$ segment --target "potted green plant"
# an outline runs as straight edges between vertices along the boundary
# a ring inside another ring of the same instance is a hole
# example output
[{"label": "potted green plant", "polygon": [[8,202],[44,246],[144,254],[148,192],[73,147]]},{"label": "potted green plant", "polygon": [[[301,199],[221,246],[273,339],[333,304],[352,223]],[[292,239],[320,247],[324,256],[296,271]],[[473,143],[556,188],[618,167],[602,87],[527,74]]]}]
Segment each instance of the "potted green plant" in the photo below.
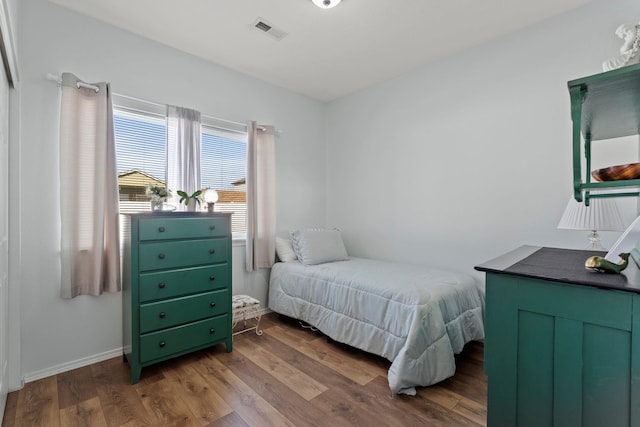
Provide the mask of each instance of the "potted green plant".
[{"label": "potted green plant", "polygon": [[196,205],[200,206],[201,202],[200,197],[203,191],[204,190],[196,190],[193,194],[189,195],[184,191],[178,189],[177,193],[180,197],[179,203],[183,203],[187,206],[187,210],[192,211],[196,211]]}]

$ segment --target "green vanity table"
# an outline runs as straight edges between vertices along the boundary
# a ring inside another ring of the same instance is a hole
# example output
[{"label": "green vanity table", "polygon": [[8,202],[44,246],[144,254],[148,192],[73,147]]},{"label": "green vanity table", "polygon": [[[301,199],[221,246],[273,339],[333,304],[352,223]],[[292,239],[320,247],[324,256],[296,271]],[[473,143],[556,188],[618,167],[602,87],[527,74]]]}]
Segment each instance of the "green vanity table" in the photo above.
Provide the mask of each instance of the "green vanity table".
[{"label": "green vanity table", "polygon": [[123,320],[124,356],[131,366],[131,383],[138,383],[143,367],[187,353],[223,342],[228,352],[232,351],[232,286],[231,259],[232,247],[230,214],[199,212],[150,212],[129,215],[130,221],[129,232],[124,243],[123,268]]},{"label": "green vanity table", "polygon": [[488,427],[536,426],[592,426],[596,427],[640,426],[640,272],[633,259],[622,274],[598,273],[584,269],[584,262],[589,256],[605,254],[598,252],[524,246],[475,268],[486,273],[486,317],[485,368],[488,378]]}]

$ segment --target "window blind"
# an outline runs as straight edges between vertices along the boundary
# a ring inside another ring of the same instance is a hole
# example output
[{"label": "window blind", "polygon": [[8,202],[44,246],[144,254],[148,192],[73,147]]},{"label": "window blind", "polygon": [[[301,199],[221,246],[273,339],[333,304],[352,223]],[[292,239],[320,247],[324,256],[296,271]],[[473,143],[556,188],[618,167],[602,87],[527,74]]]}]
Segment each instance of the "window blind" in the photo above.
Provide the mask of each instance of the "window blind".
[{"label": "window blind", "polygon": [[232,212],[232,230],[236,233],[246,233],[246,158],[247,136],[246,132],[235,132],[202,124],[201,141],[201,181],[203,188],[212,188],[218,192],[219,199],[215,206],[215,211]]},{"label": "window blind", "polygon": [[165,119],[152,114],[128,111],[126,109],[114,108],[114,125],[116,144],[116,158],[118,177],[120,208],[120,213],[130,213],[150,210],[149,200],[145,194],[145,188],[149,183],[165,187],[166,165],[166,123]]}]

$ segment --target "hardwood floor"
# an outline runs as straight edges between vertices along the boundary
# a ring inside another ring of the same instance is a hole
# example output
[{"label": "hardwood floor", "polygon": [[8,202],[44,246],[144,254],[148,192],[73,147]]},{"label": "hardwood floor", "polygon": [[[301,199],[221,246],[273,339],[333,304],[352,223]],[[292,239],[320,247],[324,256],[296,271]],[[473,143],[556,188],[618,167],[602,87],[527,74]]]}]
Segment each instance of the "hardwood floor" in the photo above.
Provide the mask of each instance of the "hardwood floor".
[{"label": "hardwood floor", "polygon": [[486,379],[483,369],[483,344],[473,342],[456,358],[457,370],[455,376],[431,387],[418,388],[417,396],[398,396],[391,398],[386,378],[389,361],[328,340],[319,333],[300,328],[295,321],[270,314],[260,322],[265,334],[260,337],[251,332],[235,336],[233,353],[226,353],[224,344],[143,369],[141,380],[137,385],[130,385],[129,368],[120,357],[26,384],[23,389],[9,394],[2,426],[128,426],[390,426],[471,426],[486,425]]}]

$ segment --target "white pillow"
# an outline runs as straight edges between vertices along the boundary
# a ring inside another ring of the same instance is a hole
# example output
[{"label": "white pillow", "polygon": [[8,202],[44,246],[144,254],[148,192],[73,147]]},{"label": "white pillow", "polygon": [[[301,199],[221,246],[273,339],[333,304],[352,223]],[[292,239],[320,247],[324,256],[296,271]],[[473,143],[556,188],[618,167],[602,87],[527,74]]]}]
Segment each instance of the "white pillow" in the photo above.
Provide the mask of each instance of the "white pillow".
[{"label": "white pillow", "polygon": [[319,264],[329,262],[347,260],[348,256],[339,230],[335,229],[331,230],[321,229],[309,229],[307,230],[296,230],[291,233],[293,247],[298,259],[302,264],[309,265]]},{"label": "white pillow", "polygon": [[285,239],[280,237],[276,237],[276,252],[279,259],[283,262],[295,261],[297,258],[296,254],[293,249],[291,241],[289,239]]}]

